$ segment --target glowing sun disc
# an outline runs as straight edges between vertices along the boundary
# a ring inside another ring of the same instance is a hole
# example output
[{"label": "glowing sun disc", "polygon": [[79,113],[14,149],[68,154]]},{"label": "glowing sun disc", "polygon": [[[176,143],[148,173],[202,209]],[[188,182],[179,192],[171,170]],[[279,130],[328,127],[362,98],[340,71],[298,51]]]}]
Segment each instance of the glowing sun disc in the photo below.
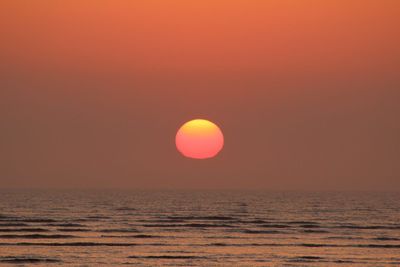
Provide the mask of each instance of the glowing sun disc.
[{"label": "glowing sun disc", "polygon": [[222,132],[218,126],[212,122],[207,120],[201,119],[196,119],[187,122],[181,126],[176,135],[175,141],[178,151],[188,158],[201,159],[211,158],[216,156],[220,152],[223,147],[224,143],[224,138]]}]

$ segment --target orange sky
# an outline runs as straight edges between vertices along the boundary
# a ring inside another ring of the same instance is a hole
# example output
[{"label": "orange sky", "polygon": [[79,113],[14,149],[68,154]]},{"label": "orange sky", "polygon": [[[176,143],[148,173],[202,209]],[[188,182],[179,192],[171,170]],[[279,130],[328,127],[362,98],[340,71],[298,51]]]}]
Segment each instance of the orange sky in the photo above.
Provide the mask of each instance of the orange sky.
[{"label": "orange sky", "polygon": [[[102,186],[141,188],[187,187],[196,188],[264,188],[268,189],[307,188],[385,189],[400,188],[400,129],[398,100],[400,96],[400,2],[396,0],[300,1],[233,1],[179,1],[175,0],[117,1],[32,1],[0,0],[0,119],[2,129],[0,135],[0,187],[21,186]],[[174,137],[179,126],[190,119],[200,117],[214,121],[224,130],[225,146],[218,158],[201,162],[183,159],[175,150]]]}]

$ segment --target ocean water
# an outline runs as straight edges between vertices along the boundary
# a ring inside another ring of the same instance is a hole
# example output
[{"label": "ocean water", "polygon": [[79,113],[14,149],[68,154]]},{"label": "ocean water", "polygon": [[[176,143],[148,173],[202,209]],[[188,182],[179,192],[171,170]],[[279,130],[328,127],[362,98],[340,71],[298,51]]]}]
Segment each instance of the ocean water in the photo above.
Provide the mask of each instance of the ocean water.
[{"label": "ocean water", "polygon": [[0,265],[34,265],[101,266],[297,266],[400,266],[400,195],[393,193],[309,193],[231,192],[117,191],[80,192],[64,191],[3,191],[0,196]]}]

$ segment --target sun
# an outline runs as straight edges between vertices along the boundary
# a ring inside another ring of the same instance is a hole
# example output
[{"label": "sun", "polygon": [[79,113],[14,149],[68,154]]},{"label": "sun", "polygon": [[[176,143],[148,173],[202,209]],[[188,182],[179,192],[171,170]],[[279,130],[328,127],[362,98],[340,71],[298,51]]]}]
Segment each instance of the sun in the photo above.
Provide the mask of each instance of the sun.
[{"label": "sun", "polygon": [[185,156],[189,158],[198,159],[205,159],[214,157],[220,152],[223,147],[224,143],[224,137],[222,132],[218,126],[212,122],[208,120],[202,119],[196,119],[189,121],[182,125],[177,132],[175,140],[177,149]]}]

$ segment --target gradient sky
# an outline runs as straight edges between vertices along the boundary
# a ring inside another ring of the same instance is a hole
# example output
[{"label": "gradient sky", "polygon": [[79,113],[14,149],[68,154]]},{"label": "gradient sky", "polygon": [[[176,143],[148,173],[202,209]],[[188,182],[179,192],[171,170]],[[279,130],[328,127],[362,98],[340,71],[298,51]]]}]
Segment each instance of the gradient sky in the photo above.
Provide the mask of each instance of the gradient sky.
[{"label": "gradient sky", "polygon": [[[0,187],[109,187],[136,188],[218,188],[297,189],[400,190],[400,0],[298,1],[212,0],[80,1],[34,1],[0,0]],[[174,140],[177,129],[186,121],[195,118],[204,118],[216,122],[224,132],[225,147],[218,157],[210,160],[193,160],[184,158],[176,150]]]}]

